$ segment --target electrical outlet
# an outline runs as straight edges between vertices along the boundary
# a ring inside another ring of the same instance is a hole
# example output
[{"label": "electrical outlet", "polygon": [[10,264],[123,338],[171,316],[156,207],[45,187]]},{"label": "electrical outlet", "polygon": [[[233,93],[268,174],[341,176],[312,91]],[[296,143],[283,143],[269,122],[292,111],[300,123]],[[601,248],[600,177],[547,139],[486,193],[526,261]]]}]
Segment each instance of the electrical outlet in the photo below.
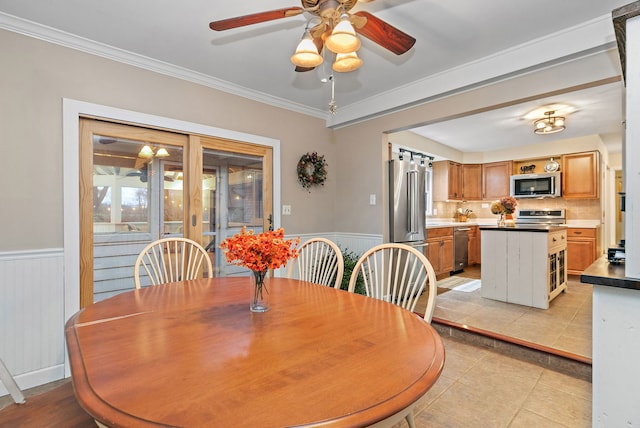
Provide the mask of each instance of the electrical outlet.
[{"label": "electrical outlet", "polygon": [[434,208],[433,208],[432,212],[433,210],[433,215],[437,215],[437,210],[438,209]]},{"label": "electrical outlet", "polygon": [[376,194],[370,194],[370,199],[369,204],[372,205],[376,205]]},{"label": "electrical outlet", "polygon": [[291,215],[291,206],[289,205],[283,205],[282,208],[282,214],[285,215]]},{"label": "electrical outlet", "polygon": [[481,207],[484,209],[485,208],[489,208],[489,204],[487,203],[482,203]]}]

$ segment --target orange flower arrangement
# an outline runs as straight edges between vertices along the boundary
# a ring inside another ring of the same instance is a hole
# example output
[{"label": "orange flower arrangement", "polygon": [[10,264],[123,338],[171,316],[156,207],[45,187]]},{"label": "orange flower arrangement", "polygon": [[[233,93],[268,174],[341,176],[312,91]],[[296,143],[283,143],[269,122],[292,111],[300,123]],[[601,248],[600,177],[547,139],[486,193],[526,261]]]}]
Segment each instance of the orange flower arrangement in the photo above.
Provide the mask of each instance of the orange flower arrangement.
[{"label": "orange flower arrangement", "polygon": [[300,243],[300,238],[292,239],[284,239],[284,230],[280,228],[276,230],[255,234],[253,230],[247,231],[245,226],[241,231],[232,237],[226,239],[220,244],[220,248],[224,251],[227,261],[233,264],[244,266],[253,271],[261,272],[271,269],[276,269],[286,264],[289,259],[298,258],[298,252],[296,246]]}]

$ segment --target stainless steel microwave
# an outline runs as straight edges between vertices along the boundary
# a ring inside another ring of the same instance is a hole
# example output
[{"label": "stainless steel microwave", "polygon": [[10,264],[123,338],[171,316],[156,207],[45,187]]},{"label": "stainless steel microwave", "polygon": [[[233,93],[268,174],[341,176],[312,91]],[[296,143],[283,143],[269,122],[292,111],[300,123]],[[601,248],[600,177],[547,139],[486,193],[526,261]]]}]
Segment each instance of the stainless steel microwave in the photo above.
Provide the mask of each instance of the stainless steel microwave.
[{"label": "stainless steel microwave", "polygon": [[561,196],[561,172],[554,172],[552,173],[530,174],[522,174],[510,176],[510,195],[516,198],[536,198],[557,197]]}]

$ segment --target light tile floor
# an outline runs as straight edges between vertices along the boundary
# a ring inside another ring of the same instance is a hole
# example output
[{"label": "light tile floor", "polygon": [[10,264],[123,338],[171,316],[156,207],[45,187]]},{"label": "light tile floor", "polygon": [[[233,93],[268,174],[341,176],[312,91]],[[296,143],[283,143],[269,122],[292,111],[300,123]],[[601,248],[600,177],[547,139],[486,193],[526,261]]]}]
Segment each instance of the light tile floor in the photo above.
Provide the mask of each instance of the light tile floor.
[{"label": "light tile floor", "polygon": [[[491,300],[481,297],[480,290],[468,293],[450,290],[438,295],[433,316],[439,318],[538,344],[590,358],[592,357],[592,285],[580,283],[578,276],[570,276],[567,290],[555,298],[550,304],[550,308],[546,310]],[[479,268],[471,268],[458,275],[472,278],[479,278]]]},{"label": "light tile floor", "polygon": [[[592,390],[590,382],[548,369],[502,354],[490,349],[469,344],[450,337],[443,337],[446,353],[446,362],[442,374],[434,386],[418,403],[415,419],[417,427],[441,428],[448,427],[462,428],[471,427],[574,427],[579,428],[591,426],[591,400]],[[407,423],[403,421],[397,427],[405,427]]]}]

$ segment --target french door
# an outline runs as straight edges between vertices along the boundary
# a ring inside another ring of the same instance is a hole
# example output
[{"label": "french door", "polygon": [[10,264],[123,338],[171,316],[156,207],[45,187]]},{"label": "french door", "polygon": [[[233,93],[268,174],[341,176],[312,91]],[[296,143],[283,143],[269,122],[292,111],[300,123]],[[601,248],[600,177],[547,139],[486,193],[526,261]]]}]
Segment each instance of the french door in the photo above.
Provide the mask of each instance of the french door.
[{"label": "french door", "polygon": [[272,148],[252,144],[152,129],[91,119],[82,119],[80,123],[80,298],[81,307],[133,288],[133,265],[138,254],[148,243],[163,237],[184,236],[199,242],[206,247],[215,267],[215,275],[221,276],[239,273],[226,263],[217,248],[222,239],[245,226],[260,231],[269,226],[272,210]]}]

